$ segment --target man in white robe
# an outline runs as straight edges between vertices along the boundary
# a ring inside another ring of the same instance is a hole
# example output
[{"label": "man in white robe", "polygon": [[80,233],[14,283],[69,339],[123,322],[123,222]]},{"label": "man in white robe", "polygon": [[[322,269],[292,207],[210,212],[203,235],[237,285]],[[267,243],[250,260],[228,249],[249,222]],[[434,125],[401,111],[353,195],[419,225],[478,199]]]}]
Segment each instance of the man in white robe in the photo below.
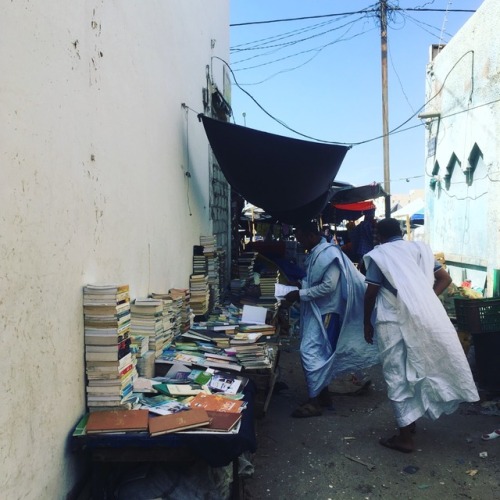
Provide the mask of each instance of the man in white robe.
[{"label": "man in white robe", "polygon": [[300,329],[301,335],[300,354],[307,385],[309,399],[292,413],[292,417],[308,417],[322,415],[322,407],[331,406],[331,396],[328,390],[328,384],[337,376],[358,371],[378,363],[378,353],[375,346],[367,346],[362,337],[363,325],[363,299],[365,287],[364,278],[344,254],[338,246],[327,242],[321,235],[315,221],[298,227],[296,231],[297,240],[309,254],[306,259],[306,276],[302,281],[300,290],[291,292],[285,298],[291,302],[300,300]]},{"label": "man in white robe", "polygon": [[449,414],[455,411],[460,403],[477,401],[479,397],[469,366],[456,331],[438,297],[452,281],[447,272],[436,262],[429,246],[422,242],[403,241],[399,221],[392,219],[383,219],[376,226],[381,244],[364,257],[367,287],[365,295],[364,326],[365,340],[371,344],[376,337],[388,392],[399,429],[399,435],[379,440],[383,446],[403,452],[410,452],[414,450],[413,434],[416,420],[423,416],[436,420],[442,413]]}]

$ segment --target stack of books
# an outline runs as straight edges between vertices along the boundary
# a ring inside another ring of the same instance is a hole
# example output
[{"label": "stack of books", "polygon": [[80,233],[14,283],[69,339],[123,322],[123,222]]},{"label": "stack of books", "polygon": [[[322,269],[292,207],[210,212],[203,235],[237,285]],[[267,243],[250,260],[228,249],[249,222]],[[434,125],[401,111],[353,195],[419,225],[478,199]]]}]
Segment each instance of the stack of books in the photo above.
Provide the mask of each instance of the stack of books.
[{"label": "stack of books", "polygon": [[174,300],[180,300],[180,328],[179,335],[189,330],[191,326],[193,319],[193,314],[191,309],[190,300],[190,293],[189,289],[173,288],[169,290],[170,297]]},{"label": "stack of books", "polygon": [[[167,347],[170,344],[176,335],[176,331],[179,332],[181,319],[180,314],[182,304],[180,300],[176,303],[168,293],[152,293],[151,298],[162,300],[163,304],[163,328]],[[178,325],[176,325],[176,321],[177,315],[179,320]]]},{"label": "stack of books", "polygon": [[233,278],[230,283],[230,287],[231,295],[235,297],[237,299],[242,295],[245,285],[245,281],[240,279],[241,278]]},{"label": "stack of books", "polygon": [[207,267],[208,282],[210,287],[210,294],[209,311],[212,311],[213,309],[221,304],[222,288],[219,257],[220,252],[217,248],[217,243],[215,235],[206,236],[200,236],[200,244],[203,249],[203,253],[206,259]]},{"label": "stack of books", "polygon": [[131,342],[130,345],[130,351],[138,358],[143,357],[149,349],[149,341],[148,337],[140,335],[130,335]]},{"label": "stack of books", "polygon": [[272,367],[273,357],[273,349],[262,343],[254,343],[256,344],[244,345],[232,345],[224,351],[231,355],[235,355],[239,362],[245,370],[260,369],[267,369]]},{"label": "stack of books", "polygon": [[204,316],[208,313],[209,307],[209,302],[210,294],[208,280],[208,276],[201,274],[194,274],[190,276],[190,303],[194,316]]},{"label": "stack of books", "polygon": [[83,294],[85,356],[87,383],[86,390],[88,411],[126,407],[127,401],[132,396],[133,382],[137,375],[134,360],[130,351],[130,298],[128,285],[94,285],[90,284],[84,287]]},{"label": "stack of books", "polygon": [[246,284],[253,282],[254,276],[254,266],[256,258],[258,254],[257,252],[243,252],[238,258],[238,278]]},{"label": "stack of books", "polygon": [[256,324],[252,325],[248,324],[240,324],[237,328],[237,332],[241,334],[242,333],[257,333],[261,336],[271,336],[275,334],[276,330],[275,326],[267,324]]},{"label": "stack of books", "polygon": [[131,305],[131,334],[143,336],[148,338],[148,343],[149,349],[155,353],[155,356],[159,356],[163,350],[166,344],[166,338],[163,326],[163,303],[161,299],[145,298],[137,298]]},{"label": "stack of books", "polygon": [[275,286],[279,281],[279,270],[275,269],[266,268],[261,271],[260,276],[259,282],[260,288],[260,296],[256,304],[271,310],[277,310],[279,306],[279,302],[275,296]]},{"label": "stack of books", "polygon": [[200,245],[195,245],[193,248],[193,274],[207,274],[207,262],[206,258],[204,254],[204,247]]}]

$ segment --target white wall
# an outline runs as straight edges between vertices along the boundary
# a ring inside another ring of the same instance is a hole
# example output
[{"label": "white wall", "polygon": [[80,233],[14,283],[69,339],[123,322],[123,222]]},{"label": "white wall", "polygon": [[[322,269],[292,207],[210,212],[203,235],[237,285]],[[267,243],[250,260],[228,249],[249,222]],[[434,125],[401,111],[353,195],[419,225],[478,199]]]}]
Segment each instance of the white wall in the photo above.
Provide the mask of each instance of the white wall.
[{"label": "white wall", "polygon": [[[91,282],[117,282],[130,284],[132,298],[175,287],[187,287],[192,264],[192,245],[199,243],[199,236],[210,232],[208,202],[208,142],[195,113],[181,109],[181,102],[199,112],[203,111],[202,88],[207,86],[206,71],[213,55],[229,60],[229,0],[159,0],[43,1],[18,0],[3,3],[0,19],[0,157],[0,332],[3,347],[0,416],[0,489],[2,498],[51,499],[64,498],[80,478],[80,463],[67,447],[67,437],[85,409],[82,303],[82,285]],[[222,66],[219,60],[213,62],[214,79],[222,90]]]},{"label": "white wall", "polygon": [[[428,125],[427,137],[437,136],[435,155],[427,158],[426,167],[426,231],[430,238],[430,244],[435,252],[442,251],[450,265],[450,271],[455,282],[459,285],[465,276],[473,280],[473,286],[484,286],[484,280],[488,275],[488,285],[492,286],[493,269],[500,269],[500,205],[498,201],[500,197],[500,104],[497,99],[500,79],[500,36],[497,23],[500,13],[500,6],[496,0],[485,0],[479,9],[428,67],[428,99],[434,97],[425,110],[441,112],[441,119],[432,119]],[[469,165],[469,157],[476,143],[483,155],[474,173],[472,184],[467,185],[465,171]],[[446,168],[454,153],[459,161],[451,176],[449,186],[445,185]],[[439,183],[434,191],[428,187],[435,163],[439,163]]]}]

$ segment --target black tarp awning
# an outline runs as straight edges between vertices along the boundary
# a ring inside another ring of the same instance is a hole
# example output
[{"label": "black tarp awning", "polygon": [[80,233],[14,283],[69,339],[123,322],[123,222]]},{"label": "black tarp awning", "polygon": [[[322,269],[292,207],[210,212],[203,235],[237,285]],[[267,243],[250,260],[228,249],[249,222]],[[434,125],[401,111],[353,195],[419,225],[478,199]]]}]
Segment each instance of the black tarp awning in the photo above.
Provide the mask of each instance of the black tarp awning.
[{"label": "black tarp awning", "polygon": [[249,202],[261,208],[280,221],[291,224],[297,224],[317,216],[325,207],[333,193],[332,189],[333,181],[338,172],[349,147],[345,146],[317,143],[272,134],[199,115],[203,123],[210,144],[221,169],[232,188]]}]

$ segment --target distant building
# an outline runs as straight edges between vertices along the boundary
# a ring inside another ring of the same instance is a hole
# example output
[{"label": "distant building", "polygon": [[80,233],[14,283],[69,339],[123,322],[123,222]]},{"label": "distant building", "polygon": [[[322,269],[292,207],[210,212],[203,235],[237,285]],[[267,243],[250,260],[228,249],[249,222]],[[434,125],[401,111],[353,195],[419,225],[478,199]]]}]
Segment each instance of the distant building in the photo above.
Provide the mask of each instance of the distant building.
[{"label": "distant building", "polygon": [[500,3],[496,0],[486,0],[477,11],[446,46],[432,46],[427,72],[426,109],[420,116],[426,123],[425,201],[426,205],[425,218],[426,234],[434,251],[444,253],[448,268],[456,285],[469,278],[473,287],[486,288],[488,297],[499,292],[500,246],[500,117],[500,103],[498,99],[500,64],[498,53],[500,34],[497,21],[500,16]]}]

